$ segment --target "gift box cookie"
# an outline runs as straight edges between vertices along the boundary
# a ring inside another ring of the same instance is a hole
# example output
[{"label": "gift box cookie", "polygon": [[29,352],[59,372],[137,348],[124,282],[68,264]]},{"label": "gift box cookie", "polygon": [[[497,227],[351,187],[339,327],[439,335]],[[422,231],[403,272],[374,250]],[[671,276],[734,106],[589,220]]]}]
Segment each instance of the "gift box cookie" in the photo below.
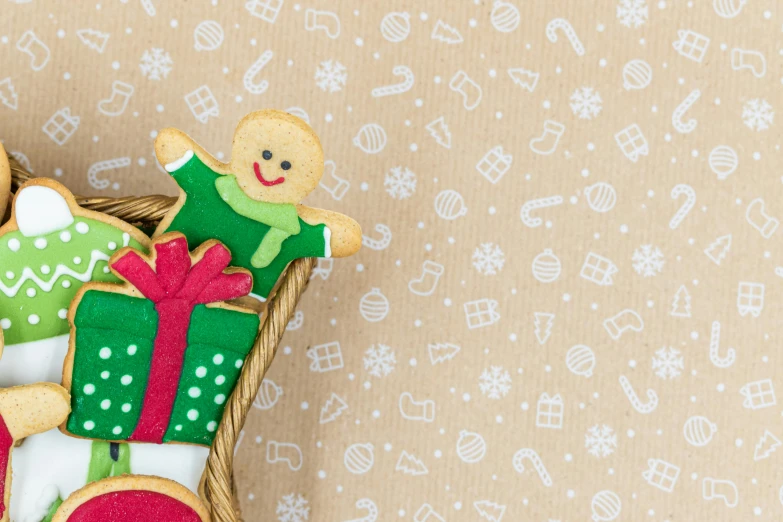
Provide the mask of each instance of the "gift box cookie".
[{"label": "gift box cookie", "polygon": [[156,238],[149,258],[132,249],[123,249],[112,258],[109,267],[125,284],[89,284],[76,296],[69,312],[73,328],[63,376],[64,386],[72,391],[72,412],[64,428],[70,434],[80,437],[113,441],[164,443],[172,442],[210,445],[222,416],[224,405],[231,393],[258,332],[260,317],[252,310],[224,303],[249,294],[253,280],[246,270],[228,268],[232,254],[218,241],[207,241],[190,254],[184,235],[173,233]]}]

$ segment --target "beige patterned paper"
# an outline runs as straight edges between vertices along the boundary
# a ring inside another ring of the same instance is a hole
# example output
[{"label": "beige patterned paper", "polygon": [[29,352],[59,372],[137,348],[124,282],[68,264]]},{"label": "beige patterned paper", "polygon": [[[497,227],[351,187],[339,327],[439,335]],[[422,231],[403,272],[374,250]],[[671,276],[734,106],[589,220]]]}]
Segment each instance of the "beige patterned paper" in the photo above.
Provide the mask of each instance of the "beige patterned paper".
[{"label": "beige patterned paper", "polygon": [[262,107],[283,108],[308,120],[322,138],[329,161],[323,181],[308,203],[345,212],[363,223],[365,248],[353,259],[321,262],[245,426],[236,462],[245,519],[274,521],[557,522],[780,520],[783,515],[783,427],[780,319],[783,283],[780,124],[783,39],[781,4],[770,0],[543,0],[241,1],[106,0],[100,3],[5,0],[0,21],[0,137],[7,148],[38,175],[58,177],[76,192],[113,195],[176,191],[152,154],[152,137],[164,125],[182,128],[220,158],[241,115]]}]

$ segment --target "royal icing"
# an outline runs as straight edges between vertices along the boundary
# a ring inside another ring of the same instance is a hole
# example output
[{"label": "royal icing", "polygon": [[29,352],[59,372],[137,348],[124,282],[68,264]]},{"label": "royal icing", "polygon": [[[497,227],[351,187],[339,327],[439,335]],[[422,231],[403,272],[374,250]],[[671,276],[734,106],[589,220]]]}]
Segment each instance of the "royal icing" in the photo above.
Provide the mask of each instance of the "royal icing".
[{"label": "royal icing", "polygon": [[[232,253],[235,264],[251,271],[253,278],[253,293],[266,299],[286,266],[295,259],[305,257],[327,257],[331,255],[329,244],[330,233],[324,224],[312,225],[297,217],[299,233],[286,236],[285,240],[270,242],[275,248],[261,248],[264,237],[273,227],[247,216],[250,212],[246,200],[239,207],[240,213],[223,199],[215,182],[226,175],[216,173],[200,160],[191,150],[181,158],[167,165],[167,169],[185,194],[184,203],[165,231],[178,231],[184,233],[191,249],[210,239],[217,239],[226,245]],[[275,253],[273,258],[269,252]],[[256,263],[252,261],[255,255]]]},{"label": "royal icing", "polygon": [[[72,493],[86,485],[94,452],[94,441],[64,435],[57,428],[41,434],[29,437],[13,452],[13,478],[11,492],[12,500],[10,508],[11,519],[15,522],[39,522],[45,518],[54,504],[69,497]],[[174,480],[196,493],[209,451],[206,447],[190,445],[123,444],[114,446],[122,446],[129,454],[129,471],[134,474],[158,476]],[[102,448],[107,448],[107,443],[96,443]]]},{"label": "royal icing", "polygon": [[67,423],[68,431],[78,436],[105,440],[147,442],[182,442],[210,445],[226,402],[240,373],[246,355],[254,342],[259,320],[255,313],[204,305],[247,295],[251,285],[250,276],[244,272],[223,273],[231,260],[230,252],[214,241],[194,264],[183,236],[163,236],[154,243],[155,262],[151,265],[136,253],[131,251],[113,261],[112,269],[146,298],[100,289],[88,289],[82,296],[74,315],[75,343],[71,379],[72,413]]},{"label": "royal icing", "polygon": [[32,185],[23,187],[18,193],[13,206],[16,229],[5,229],[0,238],[0,325],[3,330],[6,346],[49,338],[68,333],[67,310],[70,302],[82,284],[88,281],[117,281],[106,266],[110,256],[123,246],[142,247],[129,233],[108,223],[87,217],[72,214],[64,197],[57,191],[47,186]]},{"label": "royal icing", "polygon": [[195,510],[187,504],[167,495],[153,491],[137,490],[130,490],[108,493],[91,498],[79,507],[67,518],[67,522],[202,522],[201,518]]}]

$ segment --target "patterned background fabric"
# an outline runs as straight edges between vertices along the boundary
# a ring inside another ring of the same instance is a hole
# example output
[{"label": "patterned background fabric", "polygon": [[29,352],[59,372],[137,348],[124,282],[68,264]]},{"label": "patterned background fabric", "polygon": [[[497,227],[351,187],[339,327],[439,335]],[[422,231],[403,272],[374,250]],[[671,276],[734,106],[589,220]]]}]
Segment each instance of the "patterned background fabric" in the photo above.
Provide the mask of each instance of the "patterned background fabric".
[{"label": "patterned background fabric", "polygon": [[151,140],[163,126],[178,126],[222,159],[240,116],[257,108],[278,107],[307,118],[322,139],[329,163],[321,185],[306,202],[352,215],[364,226],[365,248],[354,258],[321,263],[245,426],[235,463],[246,520],[314,521],[581,521],[780,520],[783,509],[783,418],[775,394],[780,393],[781,291],[781,159],[779,121],[783,46],[780,4],[772,0],[618,0],[592,1],[452,0],[367,2],[274,0],[163,2],[159,0],[107,0],[101,3],[10,0],[0,19],[0,139],[39,176],[56,176],[76,192],[107,195],[176,193],[175,185],[155,162]]}]

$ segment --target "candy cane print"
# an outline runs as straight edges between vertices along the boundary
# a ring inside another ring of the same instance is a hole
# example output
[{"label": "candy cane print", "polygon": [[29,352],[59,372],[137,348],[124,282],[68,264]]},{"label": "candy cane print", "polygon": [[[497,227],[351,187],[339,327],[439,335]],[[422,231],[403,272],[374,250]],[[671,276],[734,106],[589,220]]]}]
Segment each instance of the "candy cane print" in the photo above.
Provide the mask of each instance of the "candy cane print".
[{"label": "candy cane print", "polygon": [[720,335],[721,325],[719,321],[714,321],[712,324],[709,353],[710,360],[716,367],[723,368],[727,368],[734,364],[736,357],[736,351],[732,348],[728,349],[725,357],[721,357],[719,354]]},{"label": "candy cane print", "polygon": [[530,215],[532,211],[543,208],[557,206],[563,203],[563,198],[558,195],[553,196],[526,201],[521,208],[520,217],[525,225],[531,228],[539,227],[544,221],[539,217],[534,217]]},{"label": "candy cane print", "polygon": [[361,518],[353,519],[347,522],[376,522],[378,518],[378,509],[375,503],[370,499],[368,498],[364,498],[359,500],[355,503],[355,507],[360,510],[366,510],[367,514]]},{"label": "candy cane print", "polygon": [[400,82],[395,84],[374,88],[371,93],[373,97],[377,98],[387,96],[399,94],[409,91],[414,86],[414,75],[409,67],[402,65],[394,66],[392,73],[396,76],[400,76],[404,79]]},{"label": "candy cane print", "polygon": [[370,249],[379,251],[386,249],[389,245],[392,238],[392,233],[389,227],[383,224],[376,224],[375,231],[381,234],[381,238],[379,239],[369,237],[365,235],[362,236],[362,244]]},{"label": "candy cane print", "polygon": [[244,87],[252,94],[262,94],[268,89],[269,85],[268,81],[255,78],[269,62],[273,56],[273,52],[270,50],[266,50],[261,55],[250,67],[246,72],[243,78]]},{"label": "candy cane print", "polygon": [[141,0],[141,4],[146,13],[153,18],[156,14],[156,9],[152,1],[153,0]]},{"label": "candy cane print", "polygon": [[682,195],[686,195],[686,200],[672,218],[669,224],[670,229],[674,230],[679,226],[694,206],[696,201],[696,195],[694,189],[690,186],[686,184],[678,184],[672,189],[671,196],[673,199],[677,199]]},{"label": "candy cane print", "polygon": [[539,455],[532,449],[525,448],[520,450],[514,455],[512,463],[515,470],[520,474],[525,472],[524,460],[528,460],[532,463],[533,467],[537,473],[545,487],[551,487],[553,483],[552,479],[545,467]]},{"label": "candy cane print", "polygon": [[648,414],[655,410],[658,404],[658,397],[654,390],[648,389],[646,393],[648,400],[647,404],[643,404],[633,389],[628,378],[621,374],[619,381],[622,388],[634,409],[640,413],[644,414]]},{"label": "candy cane print", "polygon": [[583,56],[585,53],[585,49],[578,37],[572,25],[566,20],[561,18],[557,18],[550,21],[546,27],[546,35],[549,40],[554,43],[558,42],[557,29],[562,29],[571,45],[578,56]]},{"label": "candy cane print", "polygon": [[695,89],[679,104],[673,113],[672,118],[672,123],[674,127],[679,133],[686,134],[692,132],[696,127],[698,123],[696,119],[691,119],[686,122],[683,121],[682,118],[689,108],[693,106],[700,97],[702,92],[698,89]]},{"label": "candy cane print", "polygon": [[[131,165],[131,159],[128,157],[122,157],[102,161],[94,163],[89,167],[87,176],[90,184],[93,188],[100,190],[106,189],[111,183],[108,179],[101,179],[97,177],[99,173],[118,168],[127,167]],[[115,187],[118,188],[119,184]]]}]

